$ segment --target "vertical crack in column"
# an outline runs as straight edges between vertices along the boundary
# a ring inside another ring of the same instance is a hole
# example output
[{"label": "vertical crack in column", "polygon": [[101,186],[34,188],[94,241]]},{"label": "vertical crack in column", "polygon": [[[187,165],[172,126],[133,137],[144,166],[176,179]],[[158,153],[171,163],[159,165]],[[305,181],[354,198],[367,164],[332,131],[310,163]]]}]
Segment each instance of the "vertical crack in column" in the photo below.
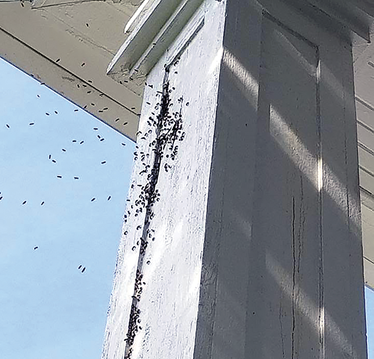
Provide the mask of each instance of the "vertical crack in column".
[{"label": "vertical crack in column", "polygon": [[[169,109],[173,105],[170,98],[169,73],[169,68],[166,67],[162,91],[157,93],[161,95],[161,101],[156,105],[156,109],[160,109],[155,121],[151,116],[148,121],[148,126],[155,126],[155,139],[148,145],[154,153],[153,165],[147,179],[147,183],[141,188],[141,192],[138,199],[135,201],[135,205],[146,210],[141,239],[137,243],[140,247],[135,282],[127,334],[125,339],[126,345],[124,359],[130,359],[132,355],[135,338],[137,332],[143,328],[140,325],[140,313],[139,304],[143,290],[143,270],[148,242],[151,237],[154,241],[154,229],[150,229],[150,224],[154,216],[153,205],[160,200],[160,194],[156,187],[158,182],[161,169],[161,163],[166,151],[171,151],[165,158],[175,159],[178,152],[178,147],[175,142],[184,140],[185,133],[182,133],[182,113],[183,97],[177,99],[181,106],[180,111],[170,114]],[[163,169],[167,172],[171,166],[166,162]],[[148,165],[145,165],[145,169],[140,172],[140,175],[148,172]],[[141,151],[141,159],[145,160],[145,153]],[[147,135],[146,133],[141,139],[146,139]],[[135,161],[139,153],[135,152]],[[150,264],[147,260],[146,264]],[[135,250],[136,246],[132,248]]]},{"label": "vertical crack in column", "polygon": [[295,337],[296,317],[295,304],[296,298],[295,299],[296,285],[296,265],[297,267],[296,260],[296,230],[295,226],[296,222],[295,203],[295,196],[292,199],[292,257],[293,261],[292,274],[292,284],[291,307],[292,322],[291,341],[291,359],[295,359]]},{"label": "vertical crack in column", "polygon": [[319,348],[320,352],[319,359],[325,359],[325,319],[324,296],[324,252],[323,229],[323,178],[324,170],[323,166],[322,131],[320,100],[321,82],[321,65],[319,49],[317,47],[316,54],[317,65],[316,72],[316,109],[317,111],[316,116],[318,137],[317,160],[317,175],[318,197],[319,223],[319,254],[318,277],[318,306],[319,316],[318,320],[319,336]]}]

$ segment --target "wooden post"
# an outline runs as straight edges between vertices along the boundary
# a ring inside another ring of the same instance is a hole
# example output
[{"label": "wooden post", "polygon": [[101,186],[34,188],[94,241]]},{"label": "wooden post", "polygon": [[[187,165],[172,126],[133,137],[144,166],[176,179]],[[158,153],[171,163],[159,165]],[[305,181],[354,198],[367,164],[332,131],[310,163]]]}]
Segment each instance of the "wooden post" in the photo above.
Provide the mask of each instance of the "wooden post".
[{"label": "wooden post", "polygon": [[[366,355],[360,211],[351,42],[343,28],[314,7],[295,7],[284,1],[206,0],[199,4],[179,33],[172,37],[171,43],[159,58],[147,76],[131,189],[125,216],[124,232],[120,248],[103,353],[105,359],[141,358],[190,359],[348,358],[365,359]],[[154,60],[154,55],[148,55],[138,62],[140,70]],[[157,41],[168,38],[164,33]]]}]

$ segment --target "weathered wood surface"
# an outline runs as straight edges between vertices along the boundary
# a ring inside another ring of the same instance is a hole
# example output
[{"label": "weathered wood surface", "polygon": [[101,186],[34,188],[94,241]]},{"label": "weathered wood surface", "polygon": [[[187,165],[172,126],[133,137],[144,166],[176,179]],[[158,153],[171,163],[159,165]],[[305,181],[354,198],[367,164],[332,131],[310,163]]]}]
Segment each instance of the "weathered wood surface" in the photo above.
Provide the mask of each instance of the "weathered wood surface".
[{"label": "weathered wood surface", "polygon": [[[196,359],[297,358],[366,358],[357,150],[351,46],[347,37],[327,29],[281,1],[220,1],[206,0],[187,26],[149,75],[147,80],[133,180],[134,186],[127,209],[131,212],[124,227],[125,235],[121,245],[103,358],[192,358]],[[163,133],[162,126],[154,130],[153,119],[166,119],[169,114],[171,123],[179,119],[183,130],[161,152],[156,150]],[[159,201],[134,217],[135,203],[150,178],[154,181],[153,194],[159,193]],[[142,171],[148,163],[158,176],[149,178]],[[141,272],[142,289],[134,288],[137,270]],[[145,249],[140,242],[150,234]],[[129,325],[135,335],[129,340]]]}]

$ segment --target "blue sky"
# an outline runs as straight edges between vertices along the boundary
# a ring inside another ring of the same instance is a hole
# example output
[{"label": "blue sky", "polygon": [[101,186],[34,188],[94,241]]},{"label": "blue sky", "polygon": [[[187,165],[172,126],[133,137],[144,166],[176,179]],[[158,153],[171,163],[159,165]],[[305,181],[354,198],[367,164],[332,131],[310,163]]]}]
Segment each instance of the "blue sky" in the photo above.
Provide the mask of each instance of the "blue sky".
[{"label": "blue sky", "polygon": [[[113,276],[132,164],[134,143],[80,109],[76,112],[77,107],[0,59],[0,242],[0,347],[1,359],[99,359],[100,355]],[[100,142],[98,135],[106,139]]]},{"label": "blue sky", "polygon": [[[118,244],[120,237],[135,144],[123,136],[80,109],[68,101],[0,59],[0,214],[0,351],[2,359],[99,359],[100,357]],[[371,339],[374,335],[374,292],[366,289],[369,359],[374,359],[374,346]],[[106,140],[100,142],[98,135]]]}]

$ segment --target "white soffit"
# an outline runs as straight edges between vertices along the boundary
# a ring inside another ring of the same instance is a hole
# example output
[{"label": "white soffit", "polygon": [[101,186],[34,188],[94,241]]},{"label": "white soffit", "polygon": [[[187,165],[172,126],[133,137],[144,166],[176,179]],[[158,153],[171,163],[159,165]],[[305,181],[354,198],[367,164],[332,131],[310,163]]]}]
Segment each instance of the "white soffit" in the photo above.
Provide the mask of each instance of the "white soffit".
[{"label": "white soffit", "polygon": [[29,2],[0,2],[0,56],[83,108],[107,124],[130,138],[135,139],[140,111],[143,88],[135,83],[121,84],[114,81],[106,75],[106,69],[116,52],[128,35],[124,34],[124,27],[139,6],[140,0],[130,0],[119,3],[86,0],[88,1],[37,0],[32,6]]}]

